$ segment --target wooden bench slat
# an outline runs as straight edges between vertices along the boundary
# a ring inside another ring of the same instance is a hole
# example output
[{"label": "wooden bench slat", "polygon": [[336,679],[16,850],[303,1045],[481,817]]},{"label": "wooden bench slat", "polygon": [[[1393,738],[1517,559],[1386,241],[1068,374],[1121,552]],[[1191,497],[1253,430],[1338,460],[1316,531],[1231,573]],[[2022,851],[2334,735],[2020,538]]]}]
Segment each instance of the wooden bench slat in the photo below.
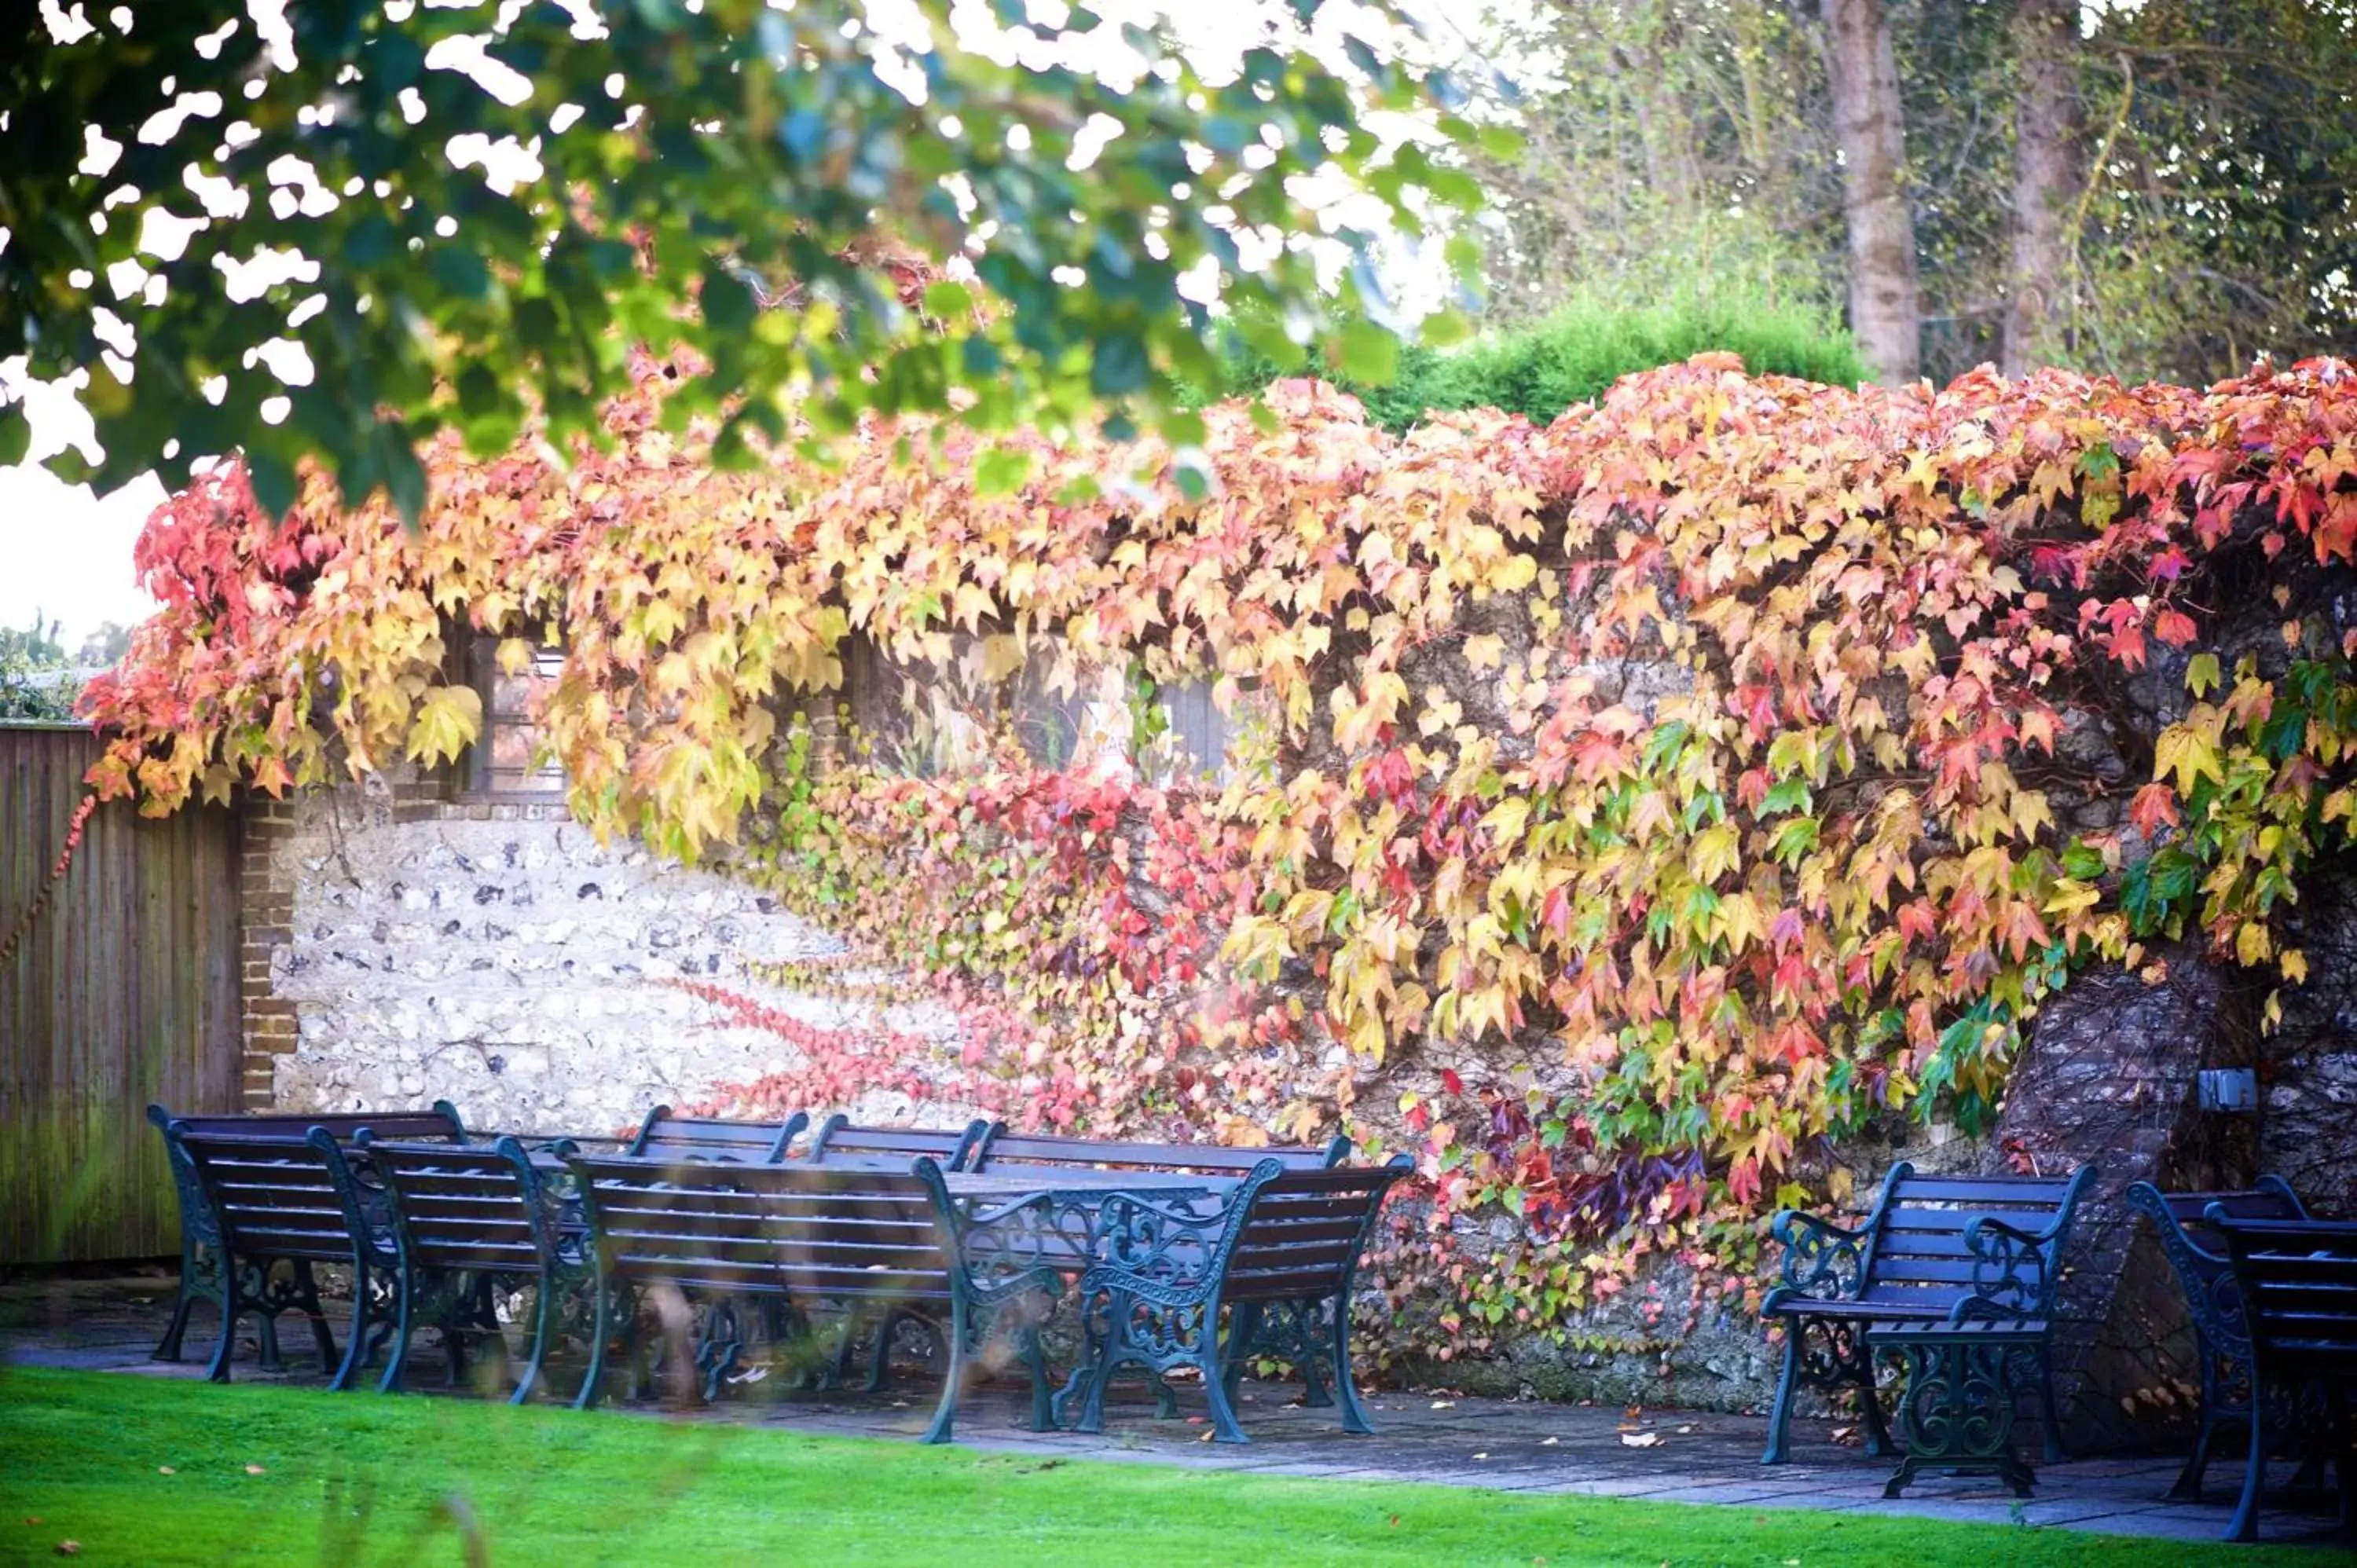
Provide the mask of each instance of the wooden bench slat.
[{"label": "wooden bench slat", "polygon": [[1902,1206],[1926,1202],[1968,1204],[1983,1206],[2009,1205],[2051,1208],[2060,1205],[2075,1190],[2073,1179],[1980,1176],[1976,1177],[1933,1176],[1914,1174],[1901,1179],[1890,1193],[1893,1204]]}]

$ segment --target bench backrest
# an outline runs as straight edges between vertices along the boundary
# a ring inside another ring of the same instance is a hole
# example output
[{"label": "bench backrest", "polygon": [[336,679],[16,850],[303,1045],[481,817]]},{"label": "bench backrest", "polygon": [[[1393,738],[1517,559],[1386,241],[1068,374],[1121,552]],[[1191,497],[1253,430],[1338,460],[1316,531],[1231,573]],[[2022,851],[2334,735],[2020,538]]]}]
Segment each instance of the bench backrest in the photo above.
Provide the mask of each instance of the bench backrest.
[{"label": "bench backrest", "polygon": [[284,1258],[352,1262],[361,1245],[355,1235],[358,1197],[342,1148],[329,1132],[317,1128],[303,1139],[202,1133],[175,1122],[170,1130],[174,1141],[189,1157],[231,1253],[248,1258]]},{"label": "bench backrest", "polygon": [[423,1267],[543,1273],[550,1261],[554,1240],[537,1173],[521,1140],[505,1135],[490,1146],[377,1140],[372,1134],[361,1141],[370,1167],[387,1191],[395,1234],[404,1258]]},{"label": "bench backrest", "polygon": [[[2001,1312],[2038,1316],[2050,1314],[2073,1209],[2095,1172],[2086,1165],[2065,1176],[1923,1176],[1903,1161],[1893,1166],[1870,1221],[1857,1300],[1877,1304],[1948,1311],[1968,1297],[1978,1297]],[[1977,1225],[1985,1217],[2028,1234],[2033,1240],[2018,1242]]]},{"label": "bench backrest", "polygon": [[2262,1377],[2357,1382],[2357,1222],[2239,1220],[2222,1211],[2209,1217],[2226,1240]]},{"label": "bench backrest", "polygon": [[1351,1150],[1348,1139],[1339,1136],[1325,1144],[1245,1148],[1210,1144],[1117,1142],[1064,1136],[1011,1133],[1002,1122],[991,1124],[979,1145],[973,1167],[983,1172],[1026,1166],[1095,1168],[1246,1175],[1265,1160],[1275,1160],[1286,1169],[1318,1169],[1339,1165]]},{"label": "bench backrest", "polygon": [[387,1111],[355,1112],[275,1112],[230,1115],[174,1117],[161,1105],[151,1104],[146,1112],[151,1122],[163,1130],[175,1126],[196,1133],[302,1142],[312,1127],[323,1127],[339,1141],[349,1143],[365,1129],[388,1139],[465,1141],[466,1133],[456,1108],[443,1100],[427,1111]]},{"label": "bench backrest", "polygon": [[812,1163],[845,1165],[866,1164],[878,1169],[908,1170],[909,1162],[920,1156],[931,1158],[944,1170],[964,1170],[990,1126],[980,1118],[957,1130],[864,1126],[852,1124],[845,1114],[828,1116],[813,1135],[808,1158]]},{"label": "bench backrest", "polygon": [[2306,1207],[2282,1177],[2263,1174],[2250,1188],[2215,1191],[2164,1192],[2147,1182],[2133,1183],[2127,1193],[2128,1203],[2154,1219],[2158,1227],[2164,1219],[2185,1236],[2190,1244],[2212,1256],[2222,1267],[2229,1261],[2225,1240],[2210,1217],[2212,1209],[2228,1218],[2261,1221],[2302,1221],[2310,1218]]},{"label": "bench backrest", "polygon": [[757,1122],[678,1115],[664,1104],[651,1111],[626,1151],[629,1155],[662,1160],[716,1160],[772,1164],[783,1159],[791,1142],[809,1123],[807,1112],[798,1112],[780,1122]]},{"label": "bench backrest", "polygon": [[657,1281],[718,1291],[780,1294],[807,1299],[875,1297],[891,1300],[940,1299],[948,1296],[950,1257],[940,1219],[937,1172],[815,1165],[802,1162],[765,1165],[677,1162],[576,1155],[570,1157],[605,1278],[638,1282]]},{"label": "bench backrest", "polygon": [[1267,1161],[1247,1187],[1246,1205],[1229,1247],[1220,1295],[1228,1301],[1313,1298],[1346,1292],[1385,1193],[1412,1167],[1407,1156],[1402,1155],[1384,1165],[1286,1170]]}]

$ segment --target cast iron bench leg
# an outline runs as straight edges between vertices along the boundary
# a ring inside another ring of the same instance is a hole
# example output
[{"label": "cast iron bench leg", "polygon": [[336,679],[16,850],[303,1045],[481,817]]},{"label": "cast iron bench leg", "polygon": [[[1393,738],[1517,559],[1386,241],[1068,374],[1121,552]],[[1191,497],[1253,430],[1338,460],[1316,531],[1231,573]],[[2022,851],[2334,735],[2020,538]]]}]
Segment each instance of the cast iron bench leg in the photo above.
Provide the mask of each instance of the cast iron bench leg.
[{"label": "cast iron bench leg", "polygon": [[1903,1345],[1909,1379],[1900,1410],[1907,1453],[1885,1487],[1884,1497],[1896,1499],[1921,1472],[1976,1470],[1996,1474],[2021,1498],[2031,1496],[2035,1474],[2012,1450],[2015,1387],[2010,1369],[2014,1347],[1975,1344],[1950,1337],[1912,1340]]}]

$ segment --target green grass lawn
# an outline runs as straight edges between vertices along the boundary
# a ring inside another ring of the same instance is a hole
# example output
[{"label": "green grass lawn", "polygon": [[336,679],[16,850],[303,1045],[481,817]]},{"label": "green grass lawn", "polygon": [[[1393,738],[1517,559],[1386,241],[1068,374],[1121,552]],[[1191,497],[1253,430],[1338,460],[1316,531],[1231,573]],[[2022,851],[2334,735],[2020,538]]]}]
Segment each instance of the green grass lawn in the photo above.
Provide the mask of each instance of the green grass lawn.
[{"label": "green grass lawn", "polygon": [[737,1563],[1115,1565],[1259,1563],[1575,1565],[1587,1564],[2041,1568],[2044,1564],[2316,1563],[2313,1552],[2190,1546],[2018,1528],[1785,1511],[1522,1497],[1437,1486],[1286,1480],[1127,1464],[1072,1462],[621,1415],[160,1380],[122,1375],[0,1369],[0,1563],[53,1562],[59,1541],[73,1540],[89,1563]]}]

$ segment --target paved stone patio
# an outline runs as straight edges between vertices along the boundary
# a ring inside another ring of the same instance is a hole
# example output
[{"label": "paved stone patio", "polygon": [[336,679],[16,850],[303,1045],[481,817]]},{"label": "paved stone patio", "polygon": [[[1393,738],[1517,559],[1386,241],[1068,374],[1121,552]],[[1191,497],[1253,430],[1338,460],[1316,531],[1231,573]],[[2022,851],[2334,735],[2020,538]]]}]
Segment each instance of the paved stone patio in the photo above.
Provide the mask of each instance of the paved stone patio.
[{"label": "paved stone patio", "polygon": [[[1288,1385],[1247,1383],[1241,1416],[1254,1441],[1244,1447],[1205,1442],[1200,1399],[1181,1384],[1181,1418],[1158,1422],[1141,1384],[1132,1381],[1109,1411],[1104,1435],[1028,1432],[1019,1384],[978,1389],[961,1410],[957,1441],[969,1447],[1049,1462],[1081,1458],[1376,1482],[1418,1482],[1502,1490],[1744,1507],[1877,1511],[2010,1526],[2057,1527],[2169,1541],[2214,1540],[2223,1530],[2241,1471],[2238,1456],[2212,1464],[2209,1506],[2170,1504],[2166,1495],[2181,1461],[2170,1455],[2113,1457],[2039,1467],[2035,1498],[2020,1503],[1986,1477],[1928,1477],[1895,1501],[1880,1495],[1891,1464],[1835,1441],[1834,1423],[1796,1421],[1793,1463],[1770,1471],[1758,1465],[1766,1423],[1759,1417],[1663,1409],[1637,1412],[1381,1391],[1367,1399],[1380,1433],[1365,1439],[1340,1434],[1332,1411],[1303,1408]],[[16,1363],[195,1379],[213,1344],[210,1320],[201,1308],[188,1337],[189,1361],[167,1366],[148,1359],[169,1299],[169,1283],[154,1278],[55,1280],[0,1287],[0,1348]],[[789,1392],[777,1379],[748,1382],[717,1405],[684,1412],[688,1420],[734,1422],[850,1436],[909,1438],[931,1416],[931,1388],[920,1380],[887,1395]],[[2328,1514],[2273,1511],[2263,1517],[2264,1540],[2347,1548]],[[280,1334],[293,1370],[278,1378],[258,1371],[246,1349],[232,1372],[238,1380],[317,1386],[300,1320],[286,1319]],[[427,1352],[414,1362],[419,1385],[432,1387],[440,1359]],[[680,1420],[678,1407],[650,1402],[645,1412]],[[556,1388],[571,1387],[571,1369],[554,1368]]]}]

